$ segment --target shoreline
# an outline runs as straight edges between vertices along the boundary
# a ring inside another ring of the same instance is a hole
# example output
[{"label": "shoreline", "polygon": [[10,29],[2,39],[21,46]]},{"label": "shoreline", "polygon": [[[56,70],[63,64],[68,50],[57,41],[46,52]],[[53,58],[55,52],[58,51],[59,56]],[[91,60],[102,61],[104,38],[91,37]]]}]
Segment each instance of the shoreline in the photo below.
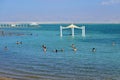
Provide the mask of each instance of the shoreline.
[{"label": "shoreline", "polygon": [[0,77],[0,80],[16,80],[16,79],[5,77]]}]

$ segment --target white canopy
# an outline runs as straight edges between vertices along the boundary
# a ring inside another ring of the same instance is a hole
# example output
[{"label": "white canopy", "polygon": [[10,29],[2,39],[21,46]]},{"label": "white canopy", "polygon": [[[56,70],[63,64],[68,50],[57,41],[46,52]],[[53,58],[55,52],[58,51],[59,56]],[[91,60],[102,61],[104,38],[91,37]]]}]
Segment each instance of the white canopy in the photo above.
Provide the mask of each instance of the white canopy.
[{"label": "white canopy", "polygon": [[72,36],[74,36],[74,28],[81,29],[82,29],[82,37],[85,37],[85,26],[79,27],[73,24],[70,25],[66,27],[64,27],[60,26],[60,35],[62,38],[62,29],[66,29],[71,28],[72,32]]}]

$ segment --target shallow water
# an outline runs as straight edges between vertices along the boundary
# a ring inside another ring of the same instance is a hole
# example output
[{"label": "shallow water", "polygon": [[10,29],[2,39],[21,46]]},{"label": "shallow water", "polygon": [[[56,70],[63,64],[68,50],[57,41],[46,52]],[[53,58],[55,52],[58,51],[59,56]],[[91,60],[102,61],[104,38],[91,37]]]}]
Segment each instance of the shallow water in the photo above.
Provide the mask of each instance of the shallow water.
[{"label": "shallow water", "polygon": [[[63,31],[63,35],[62,39],[59,35],[59,25],[66,26],[65,24],[42,24],[37,27],[19,28],[1,28],[1,30],[5,31],[6,35],[0,37],[0,76],[7,77],[16,78],[14,79],[23,80],[119,80],[120,78],[120,41],[120,24],[76,24],[79,26],[85,25],[86,27],[86,37],[84,38],[81,37],[81,30],[75,30],[75,36],[74,38],[69,35],[71,31],[72,30],[65,30]],[[47,51],[45,54],[42,48],[43,43],[47,47]],[[64,49],[64,52],[53,52],[54,49]],[[75,44],[77,51],[75,52],[72,50],[71,45]],[[22,44],[16,44],[16,41],[22,41]],[[91,52],[92,48],[96,48],[96,52]],[[112,42],[116,42],[114,46],[113,47]],[[7,50],[4,49],[4,46],[7,46]],[[10,36],[9,33],[13,33]]]}]

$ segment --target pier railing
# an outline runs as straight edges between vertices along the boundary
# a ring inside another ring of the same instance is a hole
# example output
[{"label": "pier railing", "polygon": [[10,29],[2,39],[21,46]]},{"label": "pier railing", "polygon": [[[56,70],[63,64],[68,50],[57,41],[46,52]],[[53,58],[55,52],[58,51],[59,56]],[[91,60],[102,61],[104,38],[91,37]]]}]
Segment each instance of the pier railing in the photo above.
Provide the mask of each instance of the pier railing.
[{"label": "pier railing", "polygon": [[0,28],[16,28],[19,27],[17,28],[22,27],[29,27],[38,26],[40,24],[0,24]]}]

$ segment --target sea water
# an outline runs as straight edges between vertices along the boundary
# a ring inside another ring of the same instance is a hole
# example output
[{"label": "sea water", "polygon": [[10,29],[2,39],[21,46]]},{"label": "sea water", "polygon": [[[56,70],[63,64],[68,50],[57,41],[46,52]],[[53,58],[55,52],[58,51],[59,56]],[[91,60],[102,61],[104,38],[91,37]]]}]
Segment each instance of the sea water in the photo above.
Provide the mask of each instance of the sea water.
[{"label": "sea water", "polygon": [[[63,37],[60,37],[60,26],[67,26],[70,24],[41,24],[37,26],[20,27],[12,28],[1,28],[0,31],[4,31],[6,35],[1,35],[0,38],[0,76],[14,78],[18,80],[120,80],[120,24],[75,24],[78,26],[85,26],[86,28],[86,37],[83,38],[81,35],[81,30],[79,30],[75,29],[75,35],[73,38],[71,35],[71,29],[69,29],[63,30]],[[45,52],[43,51],[42,46],[43,45],[47,46],[47,51]],[[72,46],[73,43],[77,49],[77,52],[73,51]],[[58,50],[64,49],[63,53],[62,51],[55,52],[56,48]],[[16,44],[17,41],[22,41],[22,44]],[[94,52],[92,52],[92,48],[94,48],[97,50]],[[4,49],[6,45],[7,49]],[[114,45],[112,44],[114,41]]]}]

